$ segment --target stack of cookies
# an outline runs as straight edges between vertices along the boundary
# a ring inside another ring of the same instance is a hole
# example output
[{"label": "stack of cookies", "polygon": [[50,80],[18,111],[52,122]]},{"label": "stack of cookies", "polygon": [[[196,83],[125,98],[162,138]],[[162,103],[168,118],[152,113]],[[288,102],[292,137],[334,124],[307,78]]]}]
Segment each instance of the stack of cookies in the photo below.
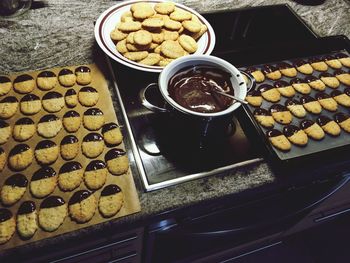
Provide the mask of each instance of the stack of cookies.
[{"label": "stack of cookies", "polygon": [[[345,51],[340,51],[315,57],[301,58],[268,64],[249,67],[244,70],[254,78],[257,83],[257,87],[248,93],[246,99],[249,103],[248,109],[262,131],[273,146],[280,151],[285,152],[293,151],[298,154],[309,154],[308,149],[312,152],[325,150],[330,148],[342,146],[350,143],[350,118],[349,114],[350,104],[350,55]],[[302,148],[308,145],[307,149]]]}]

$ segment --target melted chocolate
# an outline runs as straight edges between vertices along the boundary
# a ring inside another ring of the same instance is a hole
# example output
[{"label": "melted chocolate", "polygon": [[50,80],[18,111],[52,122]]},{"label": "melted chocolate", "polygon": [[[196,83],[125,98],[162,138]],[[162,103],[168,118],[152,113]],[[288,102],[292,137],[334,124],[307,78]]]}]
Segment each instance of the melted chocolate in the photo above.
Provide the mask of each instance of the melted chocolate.
[{"label": "melted chocolate", "polygon": [[39,73],[37,77],[47,78],[52,77],[56,77],[56,74],[54,72],[50,71],[43,71]]},{"label": "melted chocolate", "polygon": [[15,174],[6,179],[4,184],[9,186],[16,187],[27,187],[28,183],[28,181],[26,177],[24,175],[20,174]]},{"label": "melted chocolate", "polygon": [[24,96],[21,100],[21,102],[35,101],[39,101],[40,99],[37,95],[33,94],[28,94]]},{"label": "melted chocolate", "polygon": [[350,88],[346,88],[345,90],[344,88],[344,93],[349,96],[350,96]]},{"label": "melted chocolate", "polygon": [[335,58],[339,59],[340,58],[346,58],[349,56],[343,53],[337,53],[336,55],[335,53]]},{"label": "melted chocolate", "polygon": [[45,149],[57,146],[55,142],[48,140],[42,140],[44,141],[40,141],[36,146],[35,150]]},{"label": "melted chocolate", "polygon": [[319,80],[314,76],[310,75],[312,76],[307,76],[305,79],[306,82],[308,83]]},{"label": "melted chocolate", "polygon": [[258,71],[258,69],[254,67],[249,67],[244,71],[249,74],[250,74],[256,71]]},{"label": "melted chocolate", "polygon": [[86,115],[91,116],[89,115],[94,116],[99,116],[103,115],[103,113],[100,109],[96,108],[91,108],[87,110],[84,113],[85,116],[88,116]]},{"label": "melted chocolate", "polygon": [[269,116],[271,115],[269,111],[265,109],[261,108],[258,108],[254,110],[253,114],[256,115],[265,116]]},{"label": "melted chocolate", "polygon": [[322,58],[326,61],[335,59],[336,58],[330,55],[327,55]]},{"label": "melted chocolate", "polygon": [[84,200],[91,196],[92,192],[91,192],[87,190],[80,190],[76,192],[75,192],[72,196],[69,201],[69,205],[73,205],[74,204],[79,203]]},{"label": "melted chocolate", "polygon": [[90,133],[86,135],[83,139],[84,142],[102,141],[103,139],[103,138],[100,134],[96,133]]},{"label": "melted chocolate", "polygon": [[276,129],[271,129],[266,132],[267,137],[276,137],[282,135],[282,132]]},{"label": "melted chocolate", "polygon": [[12,218],[12,214],[11,211],[5,208],[0,208],[0,223],[3,222],[4,222]]},{"label": "melted chocolate", "polygon": [[272,65],[267,65],[269,64],[265,65],[264,65],[262,69],[262,72],[265,74],[271,73],[272,72],[277,71],[277,68]]},{"label": "melted chocolate", "polygon": [[288,82],[281,80],[280,81],[276,81],[274,84],[274,87],[279,88],[285,87],[289,86]]},{"label": "melted chocolate", "polygon": [[291,84],[298,84],[305,83],[305,80],[299,78],[295,78],[291,80],[290,83]]},{"label": "melted chocolate", "polygon": [[293,61],[293,66],[294,64],[297,68],[298,67],[302,66],[308,63],[306,62],[305,61],[301,59],[298,59]]},{"label": "melted chocolate", "polygon": [[293,67],[293,66],[286,62],[281,62],[276,65],[278,69],[283,69],[281,70],[285,69],[288,69]]},{"label": "melted chocolate", "polygon": [[75,69],[75,73],[84,73],[91,72],[90,68],[85,66],[81,66]]},{"label": "melted chocolate", "polygon": [[102,130],[102,134],[103,134],[114,129],[117,129],[119,126],[115,123],[108,123],[104,125],[103,124]]},{"label": "melted chocolate", "polygon": [[322,58],[318,57],[311,57],[310,59],[309,57],[309,62],[313,63],[317,63],[322,61]]},{"label": "melted chocolate", "polygon": [[70,162],[65,163],[61,168],[60,167],[59,174],[68,173],[74,171],[76,171],[82,169],[82,165],[78,162],[74,161]]},{"label": "melted chocolate", "polygon": [[71,111],[66,112],[63,117],[65,118],[74,117],[80,117],[80,114],[77,112],[73,110],[69,110]]},{"label": "melted chocolate", "polygon": [[341,69],[338,69],[334,71],[334,75],[338,75],[345,74],[347,73],[345,71]]},{"label": "melted chocolate", "polygon": [[106,168],[106,164],[103,161],[99,160],[95,160],[91,161],[88,165],[87,164],[86,171],[93,171]]},{"label": "melted chocolate", "polygon": [[56,172],[55,171],[52,167],[48,166],[43,166],[34,173],[31,179],[31,181],[37,181],[43,179],[52,177],[56,176]]},{"label": "melted chocolate", "polygon": [[330,98],[332,97],[326,93],[322,92],[318,92],[317,94],[316,92],[315,98],[318,100]]},{"label": "melted chocolate", "polygon": [[326,77],[334,77],[334,76],[327,72],[322,72],[324,73],[320,73],[319,78]]},{"label": "melted chocolate", "polygon": [[34,125],[34,121],[32,119],[25,117],[23,118],[22,118],[16,121],[15,125]]},{"label": "melted chocolate", "polygon": [[250,96],[254,96],[258,97],[261,96],[261,92],[258,90],[252,90],[250,91],[249,91],[247,95]]},{"label": "melted chocolate", "polygon": [[106,153],[105,158],[105,160],[106,162],[113,159],[126,155],[126,152],[122,149],[114,148],[110,150]]},{"label": "melted chocolate", "polygon": [[331,96],[334,97],[344,94],[342,92],[338,90],[335,90],[331,92]]},{"label": "melted chocolate", "polygon": [[0,103],[18,103],[18,101],[16,97],[12,96],[7,96],[9,97],[6,97],[0,101]]},{"label": "melted chocolate", "polygon": [[65,69],[60,70],[59,74],[57,75],[62,76],[72,74],[74,74],[72,70],[68,69],[65,68]]},{"label": "melted chocolate", "polygon": [[88,86],[84,87],[82,87],[79,92],[87,92],[94,93],[98,93],[96,89],[92,87]]},{"label": "melted chocolate", "polygon": [[8,123],[0,119],[0,128],[5,128],[10,126]]},{"label": "melted chocolate", "polygon": [[50,196],[43,200],[43,201],[40,206],[41,210],[43,208],[51,208],[60,206],[65,204],[65,203],[64,199],[58,196]]},{"label": "melted chocolate", "polygon": [[0,83],[6,83],[11,82],[10,78],[9,78],[6,76],[0,76]]},{"label": "melted chocolate", "polygon": [[268,84],[263,84],[258,87],[258,91],[262,93],[267,91],[273,89],[274,87]]},{"label": "melted chocolate", "polygon": [[61,142],[61,145],[65,145],[69,144],[78,143],[79,140],[78,140],[76,136],[72,135],[68,135],[64,137]]},{"label": "melted chocolate", "polygon": [[292,125],[288,125],[283,128],[283,133],[285,136],[290,137],[299,131],[300,131],[300,128],[296,127],[298,126]]},{"label": "melted chocolate", "polygon": [[44,115],[39,121],[39,123],[41,123],[55,121],[59,120],[59,119],[56,115],[52,114],[46,114],[48,115]]},{"label": "melted chocolate", "polygon": [[324,126],[325,125],[331,121],[332,121],[330,118],[324,115],[320,115],[316,120],[316,121],[320,126]]},{"label": "melted chocolate", "polygon": [[65,96],[73,96],[77,94],[75,90],[73,89],[68,89],[65,94]]},{"label": "melted chocolate", "polygon": [[19,208],[17,214],[21,215],[28,214],[29,214],[35,211],[36,210],[36,206],[34,202],[32,201],[24,201]]},{"label": "melted chocolate", "polygon": [[119,186],[114,184],[110,184],[103,188],[102,193],[101,191],[101,196],[107,196],[111,195],[116,194],[122,191]]},{"label": "melted chocolate", "polygon": [[315,99],[308,95],[305,95],[300,98],[300,102],[303,104],[311,102],[316,101]]},{"label": "melted chocolate", "polygon": [[53,92],[49,92],[44,95],[42,99],[44,100],[55,99],[64,97],[61,95],[63,94],[57,93],[59,92],[51,91]]},{"label": "melted chocolate", "polygon": [[26,144],[19,144],[17,145],[10,151],[9,156],[14,156],[14,155],[22,153],[30,149],[30,147]]},{"label": "melted chocolate", "polygon": [[25,81],[31,80],[35,79],[31,76],[27,74],[22,74],[24,75],[21,75],[17,77],[16,78],[14,81],[14,83],[24,82]]},{"label": "melted chocolate", "polygon": [[345,121],[350,118],[350,116],[346,115],[345,113],[339,112],[340,113],[336,113],[334,116],[334,120],[338,123],[342,123],[341,122]]},{"label": "melted chocolate", "polygon": [[273,104],[270,108],[270,112],[272,113],[277,112],[281,112],[288,111],[288,109],[284,106],[280,104]]},{"label": "melted chocolate", "polygon": [[303,130],[308,128],[312,126],[315,122],[311,120],[305,120],[301,121],[300,126],[302,130],[303,128]]}]

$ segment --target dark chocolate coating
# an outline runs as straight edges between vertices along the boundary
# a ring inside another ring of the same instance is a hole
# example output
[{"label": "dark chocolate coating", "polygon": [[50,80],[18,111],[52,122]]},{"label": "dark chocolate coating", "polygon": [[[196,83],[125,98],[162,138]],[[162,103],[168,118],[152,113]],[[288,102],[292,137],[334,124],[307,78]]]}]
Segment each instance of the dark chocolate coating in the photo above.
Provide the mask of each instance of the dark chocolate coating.
[{"label": "dark chocolate coating", "polygon": [[318,56],[309,58],[309,62],[311,63],[315,63],[323,61],[321,57],[316,57]]},{"label": "dark chocolate coating", "polygon": [[250,96],[254,96],[258,97],[261,96],[261,92],[258,90],[252,90],[250,91],[249,91],[247,95]]},{"label": "dark chocolate coating", "polygon": [[294,125],[288,125],[284,127],[283,130],[283,134],[288,137],[290,137],[300,130],[301,129]]},{"label": "dark chocolate coating", "polygon": [[116,123],[111,123],[113,122],[105,124],[104,124],[102,128],[102,134],[103,134],[111,130],[116,129],[119,127]]},{"label": "dark chocolate coating", "polygon": [[5,152],[3,148],[1,146],[0,148],[0,155],[4,153]]},{"label": "dark chocolate coating", "polygon": [[33,175],[31,179],[31,181],[35,181],[39,180],[56,176],[56,172],[55,171],[52,167],[48,166],[42,166],[41,168],[36,171]]},{"label": "dark chocolate coating", "polygon": [[301,59],[298,59],[293,61],[293,65],[296,65],[294,66],[299,67],[308,63],[306,62],[305,61]]},{"label": "dark chocolate coating", "polygon": [[339,112],[340,113],[336,113],[334,116],[334,120],[338,123],[342,123],[341,122],[345,121],[350,118],[350,116],[346,115],[345,113]]},{"label": "dark chocolate coating", "polygon": [[12,212],[9,210],[5,208],[0,208],[0,223],[3,222],[4,222],[12,218]]},{"label": "dark chocolate coating", "polygon": [[9,154],[10,157],[15,155],[18,154],[22,153],[30,149],[30,147],[26,144],[19,144],[17,145],[13,148],[12,149]]},{"label": "dark chocolate coating", "polygon": [[51,208],[60,206],[65,204],[65,203],[64,199],[58,196],[50,196],[43,200],[43,201],[40,206],[41,209],[46,208]]},{"label": "dark chocolate coating", "polygon": [[74,74],[72,70],[64,68],[65,69],[60,70],[59,74],[57,75],[61,76],[65,75]]},{"label": "dark chocolate coating", "polygon": [[100,134],[96,133],[91,133],[87,134],[83,139],[83,142],[101,141],[103,140],[103,138]]},{"label": "dark chocolate coating", "polygon": [[10,126],[8,123],[0,119],[0,128],[5,128]]},{"label": "dark chocolate coating", "polygon": [[52,114],[46,114],[48,115],[44,115],[39,121],[39,123],[48,122],[59,120],[59,119],[56,115]]},{"label": "dark chocolate coating", "polygon": [[331,55],[327,55],[322,58],[326,61],[329,60],[331,60],[335,59],[335,57]]},{"label": "dark chocolate coating", "polygon": [[331,121],[332,121],[330,118],[324,115],[320,115],[316,120],[316,121],[320,126],[324,126],[325,125]]},{"label": "dark chocolate coating", "polygon": [[277,112],[281,112],[288,111],[288,109],[284,106],[280,104],[273,104],[270,108],[270,112],[272,113]]},{"label": "dark chocolate coating", "polygon": [[350,88],[346,88],[345,90],[344,88],[344,93],[349,96],[350,96]]},{"label": "dark chocolate coating", "polygon": [[249,67],[244,71],[249,74],[250,74],[256,71],[258,71],[258,69],[254,67]]},{"label": "dark chocolate coating", "polygon": [[24,175],[20,174],[15,174],[6,179],[4,185],[8,185],[13,187],[17,186],[18,187],[27,187],[28,183],[28,181],[26,177]]},{"label": "dark chocolate coating", "polygon": [[0,101],[0,103],[18,103],[18,101],[16,97],[12,96],[7,96],[9,97],[6,97]]},{"label": "dark chocolate coating", "polygon": [[277,69],[275,66],[271,65],[267,65],[269,64],[265,65],[264,65],[262,69],[262,71],[265,75],[266,74],[276,71]]},{"label": "dark chocolate coating", "polygon": [[310,102],[316,101],[315,99],[308,95],[305,95],[300,98],[300,102],[303,104]]},{"label": "dark chocolate coating", "polygon": [[268,84],[263,84],[258,87],[258,91],[262,93],[263,92],[265,92],[274,88],[274,87]]},{"label": "dark chocolate coating", "polygon": [[308,83],[318,80],[315,76],[311,75],[312,76],[307,76],[305,79],[306,82]]},{"label": "dark chocolate coating", "polygon": [[340,58],[345,58],[349,56],[343,53],[337,53],[336,55],[335,53],[335,58],[339,59]]},{"label": "dark chocolate coating", "polygon": [[40,97],[36,96],[38,95],[32,94],[27,94],[19,101],[24,102],[32,101],[36,101],[40,100]]},{"label": "dark chocolate coating", "polygon": [[11,82],[11,79],[6,76],[0,76],[0,83],[6,83]]},{"label": "dark chocolate coating", "polygon": [[98,91],[94,88],[90,86],[84,86],[86,87],[82,87],[79,92],[87,92],[94,93],[98,93]]},{"label": "dark chocolate coating", "polygon": [[345,71],[341,69],[338,69],[334,71],[334,75],[336,75],[345,74],[346,72]]},{"label": "dark chocolate coating", "polygon": [[276,65],[278,69],[286,69],[293,68],[293,66],[286,62],[281,62]]},{"label": "dark chocolate coating", "polygon": [[106,162],[113,159],[126,155],[126,152],[122,149],[115,148],[111,149],[107,152],[105,156],[105,160]]},{"label": "dark chocolate coating", "polygon": [[93,171],[106,168],[106,164],[103,161],[99,160],[95,160],[91,161],[88,165],[87,164],[86,171]]},{"label": "dark chocolate coating", "polygon": [[301,103],[294,99],[287,99],[285,102],[285,106],[300,105],[301,105]]},{"label": "dark chocolate coating", "polygon": [[45,149],[57,146],[56,143],[50,140],[45,140],[41,141],[36,145],[35,150]]},{"label": "dark chocolate coating", "polygon": [[293,78],[292,80],[291,78],[290,84],[295,84],[306,83],[306,81],[302,79],[298,78]]},{"label": "dark chocolate coating", "polygon": [[111,195],[116,194],[122,191],[119,186],[114,184],[110,184],[110,185],[105,186],[102,191],[101,194],[101,196],[107,196]]},{"label": "dark chocolate coating", "polygon": [[84,115],[98,116],[101,115],[99,116],[103,115],[103,113],[100,109],[96,108],[90,108],[84,112]]},{"label": "dark chocolate coating", "polygon": [[35,211],[36,210],[36,206],[34,202],[32,201],[24,201],[19,208],[17,214],[20,215],[29,214]]},{"label": "dark chocolate coating", "polygon": [[342,91],[337,90],[333,90],[331,93],[331,96],[334,97],[338,96],[344,93],[340,92]]},{"label": "dark chocolate coating", "polygon": [[81,67],[77,67],[75,70],[75,73],[81,72],[82,73],[87,72],[91,72],[90,68],[86,66],[79,66]]},{"label": "dark chocolate coating", "polygon": [[318,100],[330,98],[332,97],[326,93],[322,92],[318,92],[317,94],[316,92],[315,98]]},{"label": "dark chocolate coating", "polygon": [[73,89],[68,89],[65,94],[65,96],[72,96],[77,94],[75,90]]},{"label": "dark chocolate coating", "polygon": [[267,137],[276,137],[282,135],[282,132],[276,129],[271,129],[266,132]]},{"label": "dark chocolate coating", "polygon": [[269,116],[272,114],[267,110],[262,108],[258,108],[254,110],[253,114],[256,115]]},{"label": "dark chocolate coating", "polygon": [[91,196],[92,192],[91,192],[87,190],[79,190],[74,193],[70,199],[68,204],[71,205],[79,203],[84,200]]},{"label": "dark chocolate coating", "polygon": [[285,87],[289,86],[290,84],[288,82],[281,80],[279,81],[277,81],[274,83],[274,87],[278,88]]},{"label": "dark chocolate coating", "polygon": [[17,77],[16,78],[14,81],[14,83],[24,82],[25,81],[31,80],[35,79],[31,76],[27,74],[23,74]]},{"label": "dark chocolate coating", "polygon": [[62,96],[63,95],[59,93],[54,91],[52,91],[47,93],[43,96],[43,98],[41,99],[46,100],[60,98],[64,97]]},{"label": "dark chocolate coating", "polygon": [[60,174],[64,173],[68,173],[74,171],[82,169],[82,165],[78,162],[74,161],[70,161],[72,162],[67,162],[60,168],[59,173]]},{"label": "dark chocolate coating", "polygon": [[61,142],[61,145],[65,145],[69,144],[78,143],[78,141],[79,141],[77,137],[73,135],[68,135],[64,137]]},{"label": "dark chocolate coating", "polygon": [[31,118],[25,117],[23,118],[22,118],[16,121],[15,125],[34,125],[34,122]]},{"label": "dark chocolate coating", "polygon": [[300,128],[304,130],[305,129],[306,129],[312,126],[315,122],[311,120],[302,120],[300,124]]},{"label": "dark chocolate coating", "polygon": [[321,78],[322,77],[335,77],[333,75],[327,72],[324,72],[320,73],[319,77]]},{"label": "dark chocolate coating", "polygon": [[73,110],[69,110],[71,111],[67,111],[64,115],[63,117],[65,118],[74,117],[80,117],[80,114],[77,112]]},{"label": "dark chocolate coating", "polygon": [[50,71],[43,71],[39,73],[37,77],[40,78],[38,77],[45,78],[52,77],[56,77],[56,74],[54,72]]}]

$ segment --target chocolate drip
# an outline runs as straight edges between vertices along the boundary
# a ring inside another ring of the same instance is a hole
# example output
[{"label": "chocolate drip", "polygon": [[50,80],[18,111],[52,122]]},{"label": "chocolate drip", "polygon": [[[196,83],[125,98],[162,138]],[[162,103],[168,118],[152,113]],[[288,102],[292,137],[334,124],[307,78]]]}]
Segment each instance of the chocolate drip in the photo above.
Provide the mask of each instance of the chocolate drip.
[{"label": "chocolate drip", "polygon": [[341,122],[345,121],[350,118],[350,116],[346,115],[345,113],[339,112],[340,113],[336,113],[334,116],[334,120],[338,123],[342,123]]},{"label": "chocolate drip", "polygon": [[270,108],[270,112],[272,113],[277,112],[281,112],[288,111],[288,109],[284,106],[280,104],[273,104]]},{"label": "chocolate drip", "polygon": [[60,206],[65,204],[65,203],[64,199],[58,196],[50,196],[43,200],[43,201],[40,206],[41,209],[46,208],[51,208]]},{"label": "chocolate drip", "polygon": [[71,111],[66,112],[63,117],[65,118],[74,117],[80,117],[80,114],[77,112],[73,110],[69,110]]},{"label": "chocolate drip", "polygon": [[253,114],[256,115],[269,116],[271,115],[269,111],[265,109],[261,108],[258,108],[254,110]]},{"label": "chocolate drip", "polygon": [[296,127],[298,126],[292,125],[287,125],[289,126],[285,126],[283,129],[283,134],[288,137],[290,137],[299,131],[300,131],[300,128]]},{"label": "chocolate drip", "polygon": [[94,88],[90,86],[85,86],[87,87],[82,87],[79,92],[87,92],[94,93],[98,93],[98,91]]},{"label": "chocolate drip", "polygon": [[93,171],[106,168],[106,164],[103,161],[99,160],[95,160],[91,161],[88,165],[87,164],[86,171]]},{"label": "chocolate drip", "polygon": [[334,76],[327,72],[322,72],[321,74],[320,72],[319,78],[326,77],[334,77]]},{"label": "chocolate drip", "polygon": [[336,55],[335,53],[335,58],[339,59],[342,58],[346,58],[349,56],[343,53],[337,53]]},{"label": "chocolate drip", "polygon": [[280,81],[276,81],[274,84],[274,85],[276,88],[280,88],[289,86],[288,82],[281,80]]},{"label": "chocolate drip", "polygon": [[301,121],[300,126],[302,130],[303,128],[303,130],[308,128],[315,124],[315,122],[311,120],[305,120]]},{"label": "chocolate drip", "polygon": [[46,114],[48,115],[44,115],[39,121],[39,123],[47,122],[56,121],[60,119],[56,116],[57,115],[52,114]]},{"label": "chocolate drip", "polygon": [[106,153],[105,158],[105,160],[106,162],[113,159],[126,155],[126,152],[124,150],[116,148],[114,148],[110,150]]},{"label": "chocolate drip", "polygon": [[11,211],[5,208],[0,208],[0,223],[3,222],[4,222],[12,218],[12,214]]},{"label": "chocolate drip", "polygon": [[73,89],[68,89],[65,94],[65,96],[72,96],[77,94],[75,90]]},{"label": "chocolate drip", "polygon": [[76,171],[82,169],[82,165],[78,162],[74,161],[70,162],[65,163],[61,168],[60,167],[59,174],[68,173],[74,171]]},{"label": "chocolate drip", "polygon": [[35,101],[39,101],[40,99],[37,95],[33,94],[28,94],[24,96],[21,100],[21,102]]},{"label": "chocolate drip", "polygon": [[15,174],[6,179],[4,184],[7,185],[14,187],[27,187],[28,183],[28,181],[24,175],[20,174]]},{"label": "chocolate drip", "polygon": [[350,88],[346,88],[345,90],[344,88],[344,93],[349,96],[350,96]]},{"label": "chocolate drip", "polygon": [[314,76],[310,75],[312,76],[307,76],[305,79],[306,82],[308,83],[319,80]]},{"label": "chocolate drip", "polygon": [[21,75],[17,77],[16,78],[14,81],[14,83],[17,83],[26,81],[30,80],[34,80],[35,79],[31,76],[27,74],[22,74],[24,75]]},{"label": "chocolate drip", "polygon": [[311,102],[316,101],[315,99],[308,95],[305,95],[300,98],[300,102],[303,104]]},{"label": "chocolate drip", "polygon": [[102,134],[103,134],[111,130],[116,129],[119,127],[116,123],[108,123],[104,125],[103,124],[102,130]]},{"label": "chocolate drip", "polygon": [[69,205],[71,205],[79,203],[84,200],[91,196],[92,192],[85,190],[80,190],[76,192],[75,192],[72,197],[71,197],[69,201]]},{"label": "chocolate drip", "polygon": [[18,101],[16,97],[12,96],[7,96],[9,97],[6,97],[0,101],[0,103],[18,103]]},{"label": "chocolate drip", "polygon": [[273,89],[274,87],[268,84],[263,84],[258,87],[258,91],[262,93],[267,91]]},{"label": "chocolate drip", "polygon": [[57,146],[56,143],[50,140],[42,140],[44,141],[40,141],[36,146],[35,150],[38,150],[45,149]]},{"label": "chocolate drip", "polygon": [[290,83],[291,84],[298,84],[305,83],[305,80],[299,78],[295,78],[291,80]]},{"label": "chocolate drip", "polygon": [[111,195],[116,194],[122,191],[119,186],[114,184],[110,184],[103,188],[102,193],[101,191],[101,196],[107,196]]},{"label": "chocolate drip", "polygon": [[56,172],[55,171],[52,167],[48,166],[43,166],[34,173],[31,179],[31,181],[37,181],[43,179],[52,177],[56,176]]},{"label": "chocolate drip", "polygon": [[252,90],[250,91],[249,91],[247,95],[250,96],[261,96],[261,92],[258,90]]},{"label": "chocolate drip", "polygon": [[323,126],[330,122],[331,120],[330,118],[324,115],[320,115],[317,119],[316,122],[321,126]]},{"label": "chocolate drip", "polygon": [[8,123],[0,119],[0,128],[5,128],[10,126]]},{"label": "chocolate drip", "polygon": [[43,100],[47,100],[52,99],[62,98],[63,97],[62,94],[61,94],[57,92],[54,91],[46,93],[43,97]]},{"label": "chocolate drip", "polygon": [[10,78],[9,78],[6,76],[0,76],[0,83],[6,83],[11,82]]},{"label": "chocolate drip", "polygon": [[254,67],[249,67],[244,71],[249,74],[250,74],[256,71],[258,71],[258,69]]},{"label": "chocolate drip", "polygon": [[36,206],[34,202],[32,201],[24,201],[19,208],[17,214],[20,215],[29,214],[35,211],[36,210]]},{"label": "chocolate drip", "polygon": [[276,137],[282,135],[282,132],[276,129],[271,129],[266,132],[267,137]]},{"label": "chocolate drip", "polygon": [[102,141],[103,139],[103,138],[100,134],[96,133],[90,133],[86,135],[83,139],[84,142]]},{"label": "chocolate drip", "polygon": [[338,75],[345,74],[347,73],[345,71],[341,69],[338,69],[334,71],[334,75]]},{"label": "chocolate drip", "polygon": [[61,76],[65,75],[74,74],[72,70],[68,69],[65,68],[65,69],[60,70],[59,74],[57,75]]},{"label": "chocolate drip", "polygon": [[90,68],[85,66],[81,66],[75,69],[75,73],[80,73],[78,72],[83,73],[91,72]]},{"label": "chocolate drip", "polygon": [[26,144],[20,144],[16,145],[10,152],[9,155],[10,157],[15,155],[18,154],[22,153],[30,149],[30,147]]},{"label": "chocolate drip", "polygon": [[286,106],[301,105],[301,103],[294,99],[287,99],[285,102],[285,106],[288,107]]},{"label": "chocolate drip", "polygon": [[277,70],[277,68],[272,65],[267,65],[269,64],[265,65],[264,65],[262,69],[262,71],[265,75],[266,74],[273,72]]},{"label": "chocolate drip", "polygon": [[102,116],[103,114],[103,113],[100,109],[96,108],[91,108],[87,110],[84,113],[85,116],[89,115],[94,116]]},{"label": "chocolate drip", "polygon": [[307,64],[304,60],[300,59],[295,60],[293,61],[293,65],[295,65],[297,67],[303,66],[303,65]]},{"label": "chocolate drip", "polygon": [[293,68],[293,66],[286,62],[281,62],[276,65],[278,69],[283,69],[281,70],[286,69]]},{"label": "chocolate drip", "polygon": [[68,135],[64,137],[61,142],[61,145],[65,145],[69,144],[78,143],[79,140],[78,140],[76,136],[72,135]]},{"label": "chocolate drip", "polygon": [[31,119],[27,117],[23,117],[25,118],[22,118],[16,121],[15,125],[34,125],[34,121]]},{"label": "chocolate drip", "polygon": [[54,72],[50,71],[43,71],[39,73],[37,77],[46,78],[52,77],[56,77],[56,74]]}]

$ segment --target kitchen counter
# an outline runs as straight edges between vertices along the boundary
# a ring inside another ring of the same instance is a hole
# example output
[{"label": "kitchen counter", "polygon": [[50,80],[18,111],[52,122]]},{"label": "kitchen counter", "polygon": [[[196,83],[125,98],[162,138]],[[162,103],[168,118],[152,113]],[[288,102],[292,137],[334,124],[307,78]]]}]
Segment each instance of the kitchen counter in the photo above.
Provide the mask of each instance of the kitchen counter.
[{"label": "kitchen counter", "polygon": [[[98,47],[95,43],[93,31],[93,23],[104,10],[117,3],[116,1],[104,0],[79,1],[63,0],[56,1],[50,0],[45,2],[35,1],[31,10],[19,17],[8,21],[0,20],[0,56],[2,61],[0,65],[0,75],[18,72],[36,70],[69,65],[87,64],[95,62]],[[144,192],[139,178],[135,176],[135,182],[137,187],[142,208],[141,212],[130,216],[83,230],[53,238],[48,241],[34,243],[39,247],[49,244],[54,244],[68,238],[72,238],[120,225],[137,224],[154,216],[168,211],[185,208],[202,202],[236,194],[249,190],[273,185],[277,180],[269,165],[265,161],[242,168],[238,168],[231,171],[148,193]],[[268,1],[233,1],[225,0],[213,1],[185,0],[180,2],[200,12],[205,12],[254,6],[287,3],[306,23],[318,36],[325,36],[342,34],[350,38],[350,2],[345,0],[327,0],[321,6],[303,6],[291,1],[272,0]]]}]

